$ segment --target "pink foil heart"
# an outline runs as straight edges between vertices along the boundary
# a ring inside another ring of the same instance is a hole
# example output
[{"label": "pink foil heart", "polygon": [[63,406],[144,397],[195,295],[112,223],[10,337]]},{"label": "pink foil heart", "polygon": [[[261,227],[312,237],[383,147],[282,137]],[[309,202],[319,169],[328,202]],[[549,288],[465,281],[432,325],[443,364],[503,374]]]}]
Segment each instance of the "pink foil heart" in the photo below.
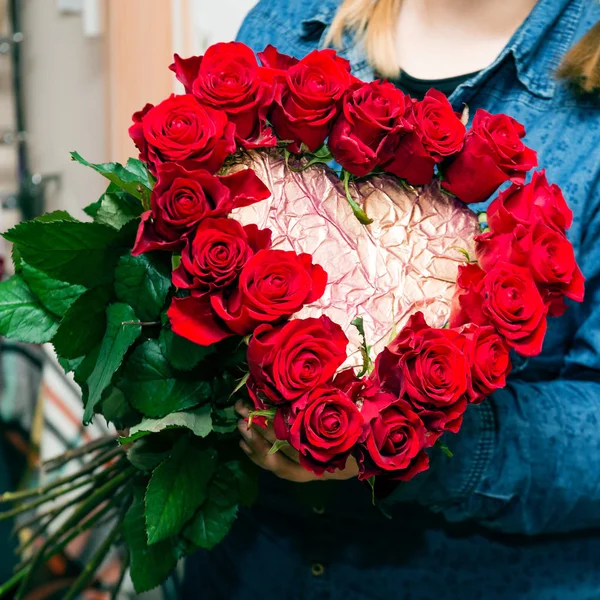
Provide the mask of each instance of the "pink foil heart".
[{"label": "pink foil heart", "polygon": [[305,307],[295,318],[316,317],[325,314],[342,327],[350,341],[346,366],[362,364],[359,335],[352,322],[358,315],[363,317],[366,337],[374,358],[403,326],[413,312],[422,311],[429,325],[441,328],[448,322],[458,268],[466,259],[461,249],[475,256],[473,237],[479,232],[477,216],[457,200],[441,192],[437,183],[421,188],[408,188],[392,176],[378,175],[351,187],[352,195],[374,221],[369,226],[362,225],[353,214],[344,193],[343,186],[336,173],[323,165],[314,165],[301,172],[294,172],[287,167],[283,158],[277,151],[250,152],[242,159],[245,165],[251,167],[272,192],[272,198],[234,212],[232,216],[244,224],[253,223],[273,230],[273,248],[312,254],[314,262],[323,266],[329,277],[325,295],[318,301]]}]

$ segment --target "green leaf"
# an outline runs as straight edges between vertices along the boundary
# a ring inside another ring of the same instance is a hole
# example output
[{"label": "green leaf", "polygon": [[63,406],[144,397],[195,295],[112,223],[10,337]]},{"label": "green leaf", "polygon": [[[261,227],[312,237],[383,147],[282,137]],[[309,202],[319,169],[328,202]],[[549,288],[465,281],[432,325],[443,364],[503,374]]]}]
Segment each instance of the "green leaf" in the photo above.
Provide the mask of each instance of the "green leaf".
[{"label": "green leaf", "polygon": [[154,433],[158,433],[166,429],[177,428],[188,428],[196,437],[206,437],[212,430],[211,406],[209,404],[190,411],[176,412],[168,415],[160,419],[151,419],[145,418],[138,424],[132,427],[127,438],[121,438],[120,443],[130,443],[140,438]]},{"label": "green leaf", "polygon": [[217,408],[213,407],[212,419],[213,429],[214,432],[222,434],[235,432],[237,428],[237,423],[240,418],[236,411],[234,406],[227,406],[223,408]]},{"label": "green leaf", "polygon": [[247,484],[248,473],[241,465],[239,461],[233,461],[220,464],[215,475],[208,486],[207,499],[202,506],[192,521],[185,530],[184,535],[198,547],[207,549],[211,549],[225,537],[231,528],[236,516],[239,504],[243,501],[245,494],[244,488]]},{"label": "green leaf", "polygon": [[127,401],[123,393],[119,388],[112,386],[108,395],[105,394],[102,400],[100,412],[107,422],[113,424],[117,430],[122,430],[138,423],[141,417],[138,412],[133,409]]},{"label": "green leaf", "polygon": [[153,443],[156,438],[142,438],[133,443],[127,450],[127,457],[130,463],[138,469],[144,472],[151,472],[170,455],[170,449],[165,449],[157,446]]},{"label": "green leaf", "polygon": [[210,382],[196,379],[191,380],[180,378],[172,369],[162,353],[157,340],[147,340],[142,345],[138,346],[129,358],[124,368],[121,381],[118,385],[128,399],[131,405],[147,417],[156,418],[161,418],[171,413],[191,408],[211,399],[213,390]]},{"label": "green leaf", "polygon": [[136,159],[130,159],[125,167],[118,163],[93,164],[87,161],[80,155],[76,152],[71,152],[72,159],[84,165],[93,169],[108,179],[117,186],[138,199],[146,198],[150,193],[152,186],[149,174],[144,164],[140,161]]},{"label": "green leaf", "polygon": [[96,215],[100,207],[102,202],[102,198],[100,198],[100,199],[90,204],[83,208],[84,213],[93,218],[95,218]]},{"label": "green leaf", "polygon": [[92,349],[100,343],[106,328],[106,307],[110,298],[110,291],[106,288],[97,288],[84,293],[74,302],[66,313],[59,326],[56,335],[53,340],[54,347],[58,355],[65,358],[73,359],[87,355]]},{"label": "green leaf", "polygon": [[50,341],[58,330],[58,319],[41,306],[21,276],[16,275],[8,280],[0,283],[0,334],[10,339],[16,339],[23,342],[38,344]]},{"label": "green leaf", "polygon": [[102,224],[107,225],[116,229],[120,229],[128,222],[139,217],[143,213],[143,208],[141,202],[129,194],[119,192],[115,193],[105,193],[100,202],[100,205],[94,217],[95,222]]},{"label": "green leaf", "polygon": [[73,221],[64,221],[44,222],[38,220],[20,223],[3,235],[6,239],[16,244],[23,260],[31,266],[40,270],[56,279],[91,288],[112,280],[114,272],[114,264],[118,255],[114,246],[118,239],[118,232],[109,227],[95,223],[85,223]]},{"label": "green leaf", "polygon": [[160,346],[164,356],[166,356],[170,364],[176,369],[184,371],[188,371],[194,369],[202,360],[216,351],[214,346],[200,346],[176,334],[170,329],[162,328],[159,337]]},{"label": "green leaf", "polygon": [[140,335],[142,329],[140,325],[131,323],[136,321],[136,316],[132,308],[126,304],[118,303],[107,307],[107,325],[106,332],[102,341],[98,358],[96,365],[87,382],[89,391],[89,397],[86,402],[84,414],[84,424],[89,424],[93,416],[95,407],[101,400],[103,391],[110,385],[113,376],[120,366],[128,349]]},{"label": "green leaf", "polygon": [[139,256],[125,255],[120,258],[115,271],[115,289],[118,299],[131,305],[141,321],[152,321],[158,318],[171,286],[170,273],[168,266],[160,261],[157,257],[150,254],[144,254]]},{"label": "green leaf", "polygon": [[22,276],[25,281],[42,306],[59,317],[63,317],[72,304],[86,291],[85,287],[51,278],[47,274],[24,263],[22,266]]},{"label": "green leaf", "polygon": [[268,453],[269,454],[273,454],[277,452],[282,448],[291,444],[285,440],[281,440],[277,439],[273,444]]},{"label": "green leaf", "polygon": [[87,354],[76,368],[74,374],[74,380],[79,385],[82,390],[83,396],[83,405],[87,402],[88,390],[87,381],[94,369],[98,360],[100,349],[100,343]]},{"label": "green leaf", "polygon": [[17,246],[13,245],[11,251],[11,256],[14,268],[14,273],[18,274],[22,271],[22,259],[19,251]]},{"label": "green leaf", "polygon": [[133,502],[126,515],[123,526],[123,532],[130,554],[130,574],[137,594],[153,589],[162,583],[176,566],[177,560],[176,547],[172,540],[168,540],[149,546],[147,542],[147,537],[145,527],[143,494],[136,493]]},{"label": "green leaf", "polygon": [[84,359],[84,357],[80,357],[73,359],[68,359],[64,357],[57,356],[58,361],[61,366],[66,373],[73,372],[80,366]]},{"label": "green leaf", "polygon": [[179,440],[173,449],[171,456],[154,470],[146,492],[145,503],[145,511],[148,539],[148,544],[154,544],[172,536],[177,535],[186,522],[192,518],[197,509],[205,500],[207,493],[207,486],[216,468],[216,453],[212,450],[198,450],[186,437]]},{"label": "green leaf", "polygon": [[59,210],[48,213],[46,213],[35,218],[35,222],[49,223],[59,221],[70,221],[77,222],[77,219],[71,216],[67,211],[62,210]]}]

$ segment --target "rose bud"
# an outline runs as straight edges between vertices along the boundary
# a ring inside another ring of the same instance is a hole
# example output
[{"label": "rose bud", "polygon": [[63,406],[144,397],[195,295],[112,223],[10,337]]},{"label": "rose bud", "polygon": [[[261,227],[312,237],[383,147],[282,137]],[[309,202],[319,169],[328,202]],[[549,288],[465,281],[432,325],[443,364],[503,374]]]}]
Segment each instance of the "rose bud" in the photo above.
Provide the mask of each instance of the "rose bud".
[{"label": "rose bud", "polygon": [[192,238],[187,239],[185,248],[182,252],[180,265],[173,271],[172,281],[176,287],[186,289],[211,290],[227,287],[235,283],[242,269],[247,262],[257,251],[270,247],[271,231],[267,229],[261,231],[254,223],[243,227],[233,219],[221,218],[219,219],[206,219],[201,222]]},{"label": "rose bud", "polygon": [[273,74],[271,70],[259,67],[253,51],[247,46],[239,42],[213,44],[202,57],[193,57],[185,60],[176,55],[174,64],[170,68],[184,85],[188,93],[192,93],[202,104],[222,110],[236,127],[236,141],[244,148],[269,147],[275,146],[277,141],[267,123],[267,114],[274,97]]},{"label": "rose bud", "polygon": [[470,130],[466,136],[464,148],[444,169],[442,187],[455,195],[465,203],[481,202],[489,198],[500,185],[510,179],[513,183],[522,184],[528,171],[537,165],[537,155],[533,150],[525,146],[521,140],[525,135],[525,128],[514,119],[504,114],[492,115],[480,108],[476,113]]},{"label": "rose bud", "polygon": [[534,172],[530,183],[520,186],[514,185],[498,194],[497,198],[489,205],[487,212],[487,218],[488,224],[492,231],[500,233],[510,233],[517,225],[532,226],[542,219],[549,226],[562,231],[568,229],[572,223],[572,213],[569,209],[559,186],[555,184],[550,185],[547,180],[544,171]]},{"label": "rose bud", "polygon": [[[342,391],[333,387],[318,387],[303,396],[293,404],[289,411],[284,411],[281,415],[287,415],[287,424],[289,428],[289,436],[287,440],[293,448],[298,451],[301,465],[318,475],[343,469],[350,454],[362,434],[363,419],[355,403]],[[278,431],[285,430],[279,423]]]},{"label": "rose bud", "polygon": [[360,409],[364,424],[363,431],[358,449],[359,479],[363,480],[383,474],[394,480],[408,481],[417,474],[427,469],[429,464],[428,457],[424,449],[426,445],[426,430],[422,421],[406,401],[396,398],[393,394],[383,391],[372,381],[368,381],[358,395],[362,404]]},{"label": "rose bud", "polygon": [[528,268],[504,263],[499,263],[486,274],[477,265],[460,266],[459,271],[456,302],[451,314],[450,326],[454,327],[470,323],[481,325],[492,325],[512,349],[525,356],[534,356],[540,354],[547,326],[546,319],[548,309]]},{"label": "rose bud", "polygon": [[344,99],[341,113],[335,121],[327,144],[335,160],[345,169],[356,176],[364,176],[371,172],[378,164],[381,151],[387,136],[398,130],[406,131],[410,128],[404,118],[406,108],[405,95],[393,85],[387,82],[374,81],[360,86],[348,92]]},{"label": "rose bud", "polygon": [[147,163],[149,170],[155,175],[159,164],[167,162],[177,162],[182,163],[189,168],[204,169],[212,173],[216,172],[222,165],[226,157],[235,151],[236,147],[234,139],[235,125],[229,122],[224,112],[199,104],[195,98],[189,95],[173,95],[158,105],[134,114],[134,125],[129,129],[130,136],[140,152],[140,159]]},{"label": "rose bud", "polygon": [[242,270],[236,290],[229,292],[218,290],[214,293],[194,294],[185,298],[174,298],[168,313],[174,332],[200,345],[210,345],[234,334],[247,335],[262,323],[273,323],[290,317],[304,306],[319,299],[324,292],[327,280],[326,272],[318,265],[313,265],[311,255],[277,250],[261,250],[251,257]]},{"label": "rose bud", "polygon": [[408,109],[406,118],[413,131],[407,134],[401,131],[396,132],[387,139],[387,146],[382,153],[382,166],[386,171],[406,180],[413,185],[424,185],[430,183],[433,177],[435,164],[460,151],[464,144],[465,136],[465,127],[443,93],[432,89],[426,95],[422,101],[414,102]]},{"label": "rose bud", "polygon": [[248,386],[251,396],[259,396],[274,404],[293,401],[315,387],[328,383],[345,360],[348,341],[340,326],[334,323],[325,315],[317,319],[313,318],[293,320],[282,326],[263,325],[257,328],[249,343],[247,356],[250,375]]},{"label": "rose bud", "polygon": [[381,352],[376,361],[376,375],[382,387],[400,397],[406,398],[429,430],[439,434],[430,438],[431,444],[444,431],[457,432],[462,422],[462,417],[467,404],[467,393],[470,384],[469,339],[456,331],[445,329],[434,329],[428,326],[421,312],[416,312],[410,319],[398,336]]},{"label": "rose bud", "polygon": [[469,402],[479,403],[496,390],[505,387],[507,378],[511,370],[512,366],[510,357],[509,348],[503,338],[490,326],[480,327],[471,323],[461,328],[460,332],[473,340],[472,348],[471,392],[469,396]]},{"label": "rose bud", "polygon": [[[289,148],[292,152],[300,153],[302,143],[312,152],[316,151],[329,135],[332,125],[340,110],[342,97],[353,81],[350,71],[350,65],[348,61],[340,57],[331,49],[315,50],[288,68],[278,79],[275,95],[275,102],[271,115],[271,121],[279,139],[292,141]],[[271,59],[273,63],[287,64],[292,61]]]},{"label": "rose bud", "polygon": [[153,250],[180,250],[185,244],[186,238],[204,218],[226,216],[235,208],[249,205],[269,197],[270,191],[250,168],[230,175],[217,177],[204,170],[189,170],[176,163],[166,163],[158,166],[157,173],[158,180],[152,192],[150,201],[151,209],[143,214],[132,254],[136,255]]}]

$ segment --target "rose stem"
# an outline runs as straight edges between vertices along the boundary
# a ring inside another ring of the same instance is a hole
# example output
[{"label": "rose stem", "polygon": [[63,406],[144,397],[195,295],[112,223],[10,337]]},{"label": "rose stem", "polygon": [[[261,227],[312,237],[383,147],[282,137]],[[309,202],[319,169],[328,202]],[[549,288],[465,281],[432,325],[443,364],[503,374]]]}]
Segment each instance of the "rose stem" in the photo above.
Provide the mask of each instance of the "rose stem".
[{"label": "rose stem", "polygon": [[[62,531],[67,530],[75,524],[93,508],[99,504],[98,500],[102,500],[109,496],[115,488],[119,487],[136,469],[132,466],[121,473],[93,492],[72,514],[62,526]],[[33,559],[27,574],[23,580],[17,593],[16,600],[21,600],[35,573],[43,561],[45,553],[50,546],[61,537],[61,530],[58,530],[47,539],[42,546]]]},{"label": "rose stem", "polygon": [[63,600],[74,600],[79,593],[83,590],[88,583],[94,576],[96,570],[109,552],[115,538],[119,535],[121,522],[118,522],[113,528],[107,536],[105,540],[98,550],[87,564]]},{"label": "rose stem", "polygon": [[73,459],[93,452],[111,444],[115,444],[117,439],[113,436],[105,436],[86,445],[69,450],[64,453],[41,464],[41,469],[46,472],[50,472],[62,466]]},{"label": "rose stem", "polygon": [[117,447],[103,454],[87,464],[80,470],[73,474],[56,480],[44,486],[27,490],[16,492],[8,492],[0,496],[0,503],[9,502],[13,502],[34,496],[40,495],[61,485],[72,482],[89,473],[94,471],[97,467],[101,466],[113,458],[125,452],[121,447]]}]

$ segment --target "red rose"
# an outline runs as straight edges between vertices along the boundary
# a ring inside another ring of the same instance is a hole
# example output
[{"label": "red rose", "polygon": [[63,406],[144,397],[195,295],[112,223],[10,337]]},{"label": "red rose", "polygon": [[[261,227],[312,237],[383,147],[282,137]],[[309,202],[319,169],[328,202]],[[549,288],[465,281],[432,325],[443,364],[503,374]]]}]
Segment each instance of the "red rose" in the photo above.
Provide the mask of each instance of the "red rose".
[{"label": "red rose", "polygon": [[550,316],[561,316],[566,308],[562,299],[564,295],[579,303],[584,299],[584,278],[576,262],[573,247],[562,231],[550,227],[540,220],[538,223],[527,228],[522,225],[517,225],[512,233],[498,234],[490,232],[477,237],[477,254],[480,266],[487,271],[499,263],[509,263],[528,267],[543,297],[550,307]]},{"label": "red rose", "polygon": [[531,182],[522,186],[513,185],[508,189],[499,193],[498,197],[491,203],[487,211],[488,224],[492,231],[500,233],[511,233],[517,225],[531,226],[541,219],[549,226],[562,230],[568,229],[572,223],[572,212],[568,207],[561,190],[558,185],[548,183],[544,171],[533,173]]},{"label": "red rose", "polygon": [[289,317],[300,310],[304,305],[316,301],[324,292],[327,280],[326,272],[318,265],[313,265],[311,255],[277,250],[260,250],[246,263],[240,275],[237,289],[232,292],[218,291],[214,293],[197,294],[184,298],[174,298],[168,313],[174,332],[200,345],[210,345],[234,334],[243,335],[250,334],[259,324],[275,322]]},{"label": "red rose", "polygon": [[476,247],[476,255],[479,264],[484,271],[488,271],[494,267],[497,263],[510,263],[520,265],[526,265],[529,259],[529,252],[531,248],[531,233],[529,229],[522,225],[517,225],[514,230],[508,233],[497,233],[490,231],[475,237]]},{"label": "red rose", "polygon": [[387,158],[383,162],[383,169],[415,185],[424,185],[429,183],[433,177],[435,164],[461,150],[465,139],[465,127],[455,112],[444,94],[434,89],[428,91],[423,100],[412,104],[407,114],[408,121],[413,130],[405,136],[403,132],[398,132],[388,138],[387,146],[384,153]]},{"label": "red rose", "polygon": [[463,150],[444,169],[442,187],[454,194],[465,203],[472,203],[484,201],[504,182],[510,180],[518,184],[524,183],[526,172],[537,165],[537,155],[533,150],[525,146],[520,140],[525,136],[525,128],[514,119],[504,114],[492,115],[480,109],[476,112],[471,128],[467,134]]},{"label": "red rose", "polygon": [[[286,419],[289,437],[285,438],[299,454],[302,466],[318,475],[344,468],[348,457],[362,434],[363,419],[355,403],[342,391],[333,387],[319,387],[312,390],[296,401],[288,411],[282,411],[279,420]],[[286,429],[279,423],[277,429],[279,434],[285,433]]]},{"label": "red rose", "polygon": [[554,316],[561,316],[566,309],[563,302],[559,300],[558,296],[565,296],[577,302],[582,302],[584,297],[584,278],[577,264],[572,246],[563,233],[550,228],[542,223],[538,223],[533,230],[531,237],[531,247],[529,265],[534,279],[537,283],[550,307],[550,314]]},{"label": "red rose", "polygon": [[491,326],[482,327],[470,324],[461,329],[461,333],[473,338],[472,353],[473,351],[472,362],[471,380],[472,392],[469,398],[471,402],[478,403],[498,389],[505,387],[506,379],[510,372],[512,367],[508,346],[503,339]]},{"label": "red rose", "polygon": [[271,193],[253,171],[248,169],[226,176],[216,177],[204,170],[189,171],[181,165],[174,163],[158,164],[157,174],[158,180],[151,196],[151,211],[144,212],[132,253],[136,255],[153,250],[177,250],[183,247],[185,243],[184,237],[192,231],[203,218],[216,217],[226,216],[235,208],[249,205],[269,197]]},{"label": "red rose", "polygon": [[255,332],[249,343],[247,356],[250,375],[248,387],[252,396],[259,395],[274,404],[295,400],[315,387],[328,383],[346,358],[346,349],[348,341],[340,326],[334,323],[327,316],[322,316],[318,319],[314,318],[294,320],[275,328],[270,325],[262,325]]},{"label": "red rose", "polygon": [[298,64],[299,59],[279,52],[275,47],[269,44],[265,48],[262,52],[258,53],[260,61],[264,68],[268,68],[272,70],[272,72],[282,75],[292,67]]},{"label": "red rose", "polygon": [[[290,150],[299,153],[301,144],[305,144],[311,152],[317,150],[329,135],[333,122],[340,110],[342,97],[351,84],[350,65],[348,61],[336,55],[332,49],[315,50],[288,68],[278,80],[275,96],[275,102],[271,115],[271,120],[279,139],[291,141]],[[288,56],[278,59],[271,57],[270,64],[288,65],[293,62]],[[265,54],[258,55],[264,60]]]},{"label": "red rose", "polygon": [[370,83],[365,83],[349,92],[344,99],[342,111],[334,123],[328,142],[329,148],[335,159],[342,167],[356,176],[365,176],[377,166],[382,147],[388,135],[399,130],[406,130],[407,125],[403,117],[406,109],[405,95],[393,85],[387,82],[374,81]]},{"label": "red rose", "polygon": [[243,227],[233,219],[204,219],[198,227],[193,237],[186,240],[186,245],[182,253],[180,265],[173,271],[172,279],[175,287],[189,289],[212,290],[232,285],[237,279],[244,265],[258,250],[270,247],[271,230],[259,230],[254,223]]},{"label": "red rose", "polygon": [[534,356],[540,353],[546,330],[546,318],[548,310],[532,276],[528,268],[503,263],[499,263],[486,274],[476,265],[461,266],[459,269],[457,303],[451,315],[450,326],[454,327],[469,323],[480,325],[492,325],[513,349],[524,356]]},{"label": "red rose", "polygon": [[393,394],[381,390],[371,381],[367,381],[358,395],[363,404],[360,409],[364,425],[358,449],[359,479],[364,480],[384,473],[393,480],[407,481],[428,468],[429,460],[424,448],[426,447],[426,430],[422,421],[406,401],[396,398]]},{"label": "red rose", "polygon": [[[407,324],[391,344],[382,351],[376,362],[376,370],[377,378],[383,388],[408,400],[413,408],[425,423],[429,430],[440,434],[444,431],[457,432],[461,426],[462,418],[467,402],[467,394],[470,384],[470,339],[456,331],[447,329],[433,329],[428,326],[421,312],[416,312],[409,320]],[[437,439],[438,435],[430,438],[431,443]]]},{"label": "red rose", "polygon": [[183,162],[196,169],[202,168],[214,173],[222,166],[224,159],[236,149],[234,138],[235,124],[228,122],[226,113],[199,104],[193,96],[188,95],[174,95],[157,105],[134,115],[134,124],[129,131],[131,137],[140,151],[140,159],[146,162],[150,171],[156,174],[158,165],[164,162]]},{"label": "red rose", "polygon": [[267,147],[275,146],[277,141],[271,130],[266,124],[267,114],[274,97],[273,75],[271,70],[259,67],[253,52],[247,45],[237,42],[213,44],[202,57],[194,57],[183,61],[175,54],[175,62],[170,68],[175,72],[177,77],[195,96],[202,104],[225,111],[230,121],[236,125],[236,139],[240,145],[246,148]]}]

